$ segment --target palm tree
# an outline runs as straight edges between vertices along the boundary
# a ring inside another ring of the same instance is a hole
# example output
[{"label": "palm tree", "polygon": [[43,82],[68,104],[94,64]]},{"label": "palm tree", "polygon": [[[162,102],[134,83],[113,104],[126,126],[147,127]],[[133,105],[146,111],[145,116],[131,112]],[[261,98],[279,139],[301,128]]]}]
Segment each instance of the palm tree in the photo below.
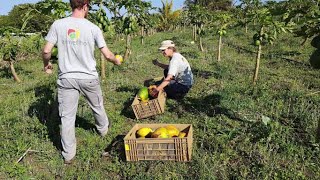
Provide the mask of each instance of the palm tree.
[{"label": "palm tree", "polygon": [[206,8],[206,9],[211,10],[227,10],[231,8],[232,6],[232,0],[186,0],[185,3],[186,6],[188,7],[192,5],[199,5]]},{"label": "palm tree", "polygon": [[173,11],[173,0],[171,0],[169,3],[168,0],[166,0],[164,3],[164,0],[161,0],[163,6],[161,7],[163,8],[159,8],[160,17],[159,26],[158,25],[159,30],[168,30],[172,29],[175,24],[176,24],[180,17],[181,11],[182,10],[179,10]]}]

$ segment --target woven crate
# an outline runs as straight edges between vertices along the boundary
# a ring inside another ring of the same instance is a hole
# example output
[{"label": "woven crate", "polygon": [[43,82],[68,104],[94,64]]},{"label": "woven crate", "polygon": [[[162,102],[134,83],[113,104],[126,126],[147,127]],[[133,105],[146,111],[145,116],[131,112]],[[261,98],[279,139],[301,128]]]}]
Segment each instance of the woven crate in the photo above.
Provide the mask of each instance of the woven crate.
[{"label": "woven crate", "polygon": [[[192,151],[193,133],[192,124],[136,124],[129,132],[124,139],[125,152],[127,161],[153,160],[168,160],[186,162],[191,160]],[[174,138],[136,138],[136,131],[143,127],[148,127],[154,130],[160,127],[164,127],[168,125],[173,125],[183,132],[187,134],[184,138],[172,137]]]},{"label": "woven crate", "polygon": [[154,99],[150,100],[146,102],[143,102],[138,99],[138,96],[135,96],[134,100],[131,106],[137,119],[147,118],[148,117],[164,113],[165,107],[166,96],[165,92],[161,91],[160,90],[158,97]]}]

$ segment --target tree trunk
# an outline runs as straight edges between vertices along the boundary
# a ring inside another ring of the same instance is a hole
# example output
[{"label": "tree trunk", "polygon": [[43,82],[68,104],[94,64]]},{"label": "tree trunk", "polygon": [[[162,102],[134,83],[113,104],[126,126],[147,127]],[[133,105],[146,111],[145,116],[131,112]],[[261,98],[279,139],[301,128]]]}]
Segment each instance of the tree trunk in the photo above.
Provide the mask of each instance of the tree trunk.
[{"label": "tree trunk", "polygon": [[202,39],[203,38],[199,37],[199,45],[201,52],[204,52],[204,49],[202,43]]},{"label": "tree trunk", "polygon": [[[253,85],[256,85],[258,78],[259,69],[260,65],[260,61],[262,50],[261,50],[262,48],[261,43],[260,43],[257,50],[256,63],[254,74],[253,81]],[[261,36],[263,33],[263,27],[261,27],[260,32],[260,42],[262,42],[262,38]]]},{"label": "tree trunk", "polygon": [[10,61],[10,69],[14,79],[16,82],[20,83],[21,81],[18,76],[15,70],[14,65],[12,61]]},{"label": "tree trunk", "polygon": [[318,125],[316,138],[318,143],[320,142],[320,118],[318,121]]},{"label": "tree trunk", "polygon": [[195,24],[193,27],[193,40],[196,41],[197,39],[197,27]]},{"label": "tree trunk", "polygon": [[245,33],[249,32],[248,31],[248,24],[246,22],[245,27]]},{"label": "tree trunk", "polygon": [[193,26],[192,31],[192,37],[194,41],[195,39],[195,26]]},{"label": "tree trunk", "polygon": [[305,37],[304,41],[301,43],[301,46],[304,46],[306,43],[308,39],[308,37]]},{"label": "tree trunk", "polygon": [[131,53],[130,47],[131,41],[130,34],[128,34],[126,38],[126,50],[124,58],[125,60],[128,59],[128,58]]},{"label": "tree trunk", "polygon": [[106,74],[105,61],[105,60],[104,56],[101,52],[100,57],[101,63],[100,61],[101,69],[101,75],[100,75],[102,80],[104,80],[106,78]]},{"label": "tree trunk", "polygon": [[217,61],[219,62],[221,59],[221,49],[222,41],[222,37],[223,36],[219,35],[218,49]]},{"label": "tree trunk", "polygon": [[256,63],[254,75],[253,80],[253,85],[257,85],[256,84],[258,77],[259,70],[260,64],[261,49],[261,45],[258,46],[258,47],[256,59]]},{"label": "tree trunk", "polygon": [[249,32],[248,31],[248,23],[246,17],[245,18],[245,33]]},{"label": "tree trunk", "polygon": [[141,27],[141,43],[143,46],[144,42],[144,27]]}]

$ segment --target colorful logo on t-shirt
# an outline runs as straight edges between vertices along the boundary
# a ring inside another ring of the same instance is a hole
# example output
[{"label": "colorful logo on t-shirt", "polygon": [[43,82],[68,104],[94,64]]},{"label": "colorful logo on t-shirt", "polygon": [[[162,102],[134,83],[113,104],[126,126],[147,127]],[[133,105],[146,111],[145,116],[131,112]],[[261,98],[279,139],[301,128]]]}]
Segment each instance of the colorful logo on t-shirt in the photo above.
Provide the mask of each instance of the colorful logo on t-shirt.
[{"label": "colorful logo on t-shirt", "polygon": [[80,31],[77,29],[68,29],[67,36],[68,34],[69,39],[73,41],[77,41],[79,39],[80,35]]}]

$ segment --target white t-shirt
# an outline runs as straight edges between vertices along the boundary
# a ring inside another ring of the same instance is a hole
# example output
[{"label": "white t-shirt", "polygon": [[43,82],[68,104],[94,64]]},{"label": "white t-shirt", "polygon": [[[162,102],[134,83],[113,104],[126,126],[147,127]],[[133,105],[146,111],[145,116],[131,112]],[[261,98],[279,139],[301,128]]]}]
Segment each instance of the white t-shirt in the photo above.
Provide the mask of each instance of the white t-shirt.
[{"label": "white t-shirt", "polygon": [[181,84],[188,86],[192,86],[193,82],[193,76],[190,65],[189,64],[187,60],[179,53],[175,52],[172,57],[169,64],[168,73],[169,74],[174,76],[175,80],[176,81]]},{"label": "white t-shirt", "polygon": [[99,48],[105,47],[106,45],[102,32],[99,27],[84,18],[68,17],[55,21],[52,25],[45,39],[50,43],[57,44],[58,50],[58,54],[59,78],[93,79],[98,78],[98,74],[96,68],[96,61],[94,57],[94,51],[95,45]]}]

